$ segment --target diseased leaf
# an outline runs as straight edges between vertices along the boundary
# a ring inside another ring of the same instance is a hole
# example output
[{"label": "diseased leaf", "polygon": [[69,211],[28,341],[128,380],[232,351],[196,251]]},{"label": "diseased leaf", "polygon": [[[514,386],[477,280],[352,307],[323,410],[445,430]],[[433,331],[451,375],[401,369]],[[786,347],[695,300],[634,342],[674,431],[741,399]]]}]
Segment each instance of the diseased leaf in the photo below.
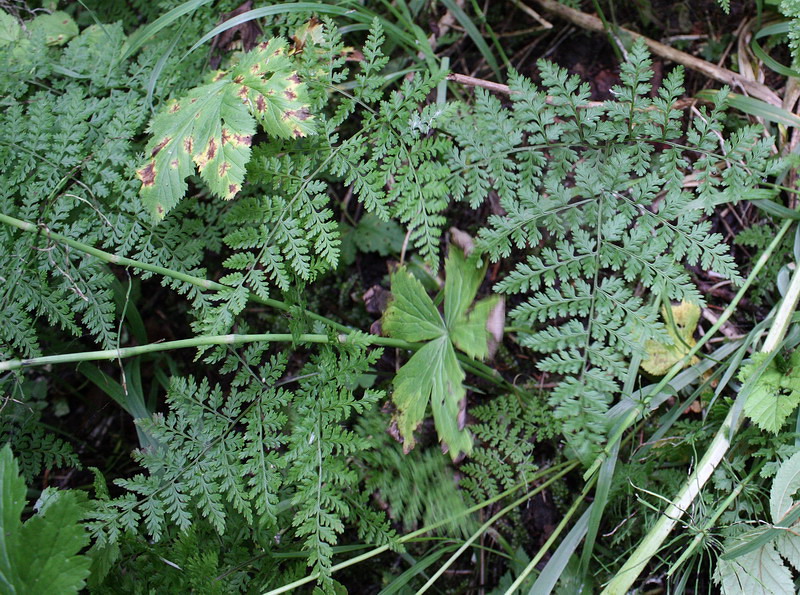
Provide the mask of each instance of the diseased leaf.
[{"label": "diseased leaf", "polygon": [[51,14],[43,14],[38,16],[30,22],[27,26],[32,33],[44,35],[45,43],[52,46],[58,46],[66,44],[69,40],[78,35],[79,31],[78,26],[69,14],[60,11],[56,11]]},{"label": "diseased leaf", "polygon": [[393,400],[398,408],[398,427],[404,440],[404,451],[409,452],[415,445],[414,432],[425,416],[427,405],[431,402],[436,429],[441,440],[448,445],[452,457],[456,458],[459,453],[471,451],[471,439],[468,432],[458,427],[458,416],[460,404],[466,393],[462,383],[465,375],[456,358],[452,344],[446,336],[442,336],[428,343],[415,353],[399,371],[394,382]]},{"label": "diseased leaf", "polygon": [[426,341],[437,338],[445,334],[446,330],[440,314],[419,281],[405,269],[400,269],[391,276],[392,298],[384,315],[382,325],[383,330],[391,337],[413,342]]},{"label": "diseased leaf", "polygon": [[[796,351],[790,356],[788,361],[784,361],[783,356],[779,354],[774,357],[762,374],[744,406],[744,411],[747,416],[762,429],[774,433],[779,431],[789,416],[797,407],[800,402],[800,351]],[[752,359],[752,363],[743,367],[739,377],[743,381],[756,370],[767,354],[755,354]]]},{"label": "diseased leaf", "polygon": [[[649,356],[640,366],[649,373],[658,376],[666,374],[672,366],[683,358],[696,343],[693,335],[697,327],[701,310],[698,305],[683,301],[680,305],[672,305],[672,320],[675,324],[670,324],[666,311],[662,310],[662,314],[666,322],[666,329],[673,342],[668,344],[652,340],[646,342],[646,349]],[[700,361],[695,357],[687,366]]]},{"label": "diseased leaf", "polygon": [[489,343],[490,333],[487,327],[489,318],[492,313],[501,301],[500,296],[493,296],[476,302],[471,311],[465,316],[460,317],[452,327],[449,335],[456,347],[471,357],[484,360],[489,354]]},{"label": "diseased leaf", "polygon": [[469,309],[485,273],[485,268],[476,268],[465,258],[461,249],[451,245],[445,268],[444,308],[447,326],[420,282],[404,269],[398,270],[392,277],[392,300],[384,315],[382,328],[390,336],[410,341],[432,341],[420,349],[399,371],[395,379],[393,399],[399,410],[398,426],[406,452],[415,445],[413,433],[424,417],[428,402],[431,402],[435,425],[440,439],[448,448],[453,459],[471,451],[472,441],[469,433],[463,429],[465,389],[463,383],[465,375],[456,357],[454,345],[473,358],[484,358],[488,355],[490,334],[487,325],[490,315],[497,310],[502,298],[495,296],[477,302]]},{"label": "diseased leaf", "polygon": [[245,55],[230,72],[218,71],[210,83],[193,89],[183,97],[172,101],[154,119],[149,128],[153,135],[145,149],[149,159],[136,173],[142,183],[140,193],[144,204],[156,219],[162,219],[185,195],[187,188],[186,178],[197,169],[213,194],[228,201],[240,191],[251,152],[250,147],[257,120],[267,133],[283,138],[300,137],[312,133],[312,117],[305,102],[305,89],[286,55],[286,44],[284,40],[273,39]]},{"label": "diseased leaf", "polygon": [[47,489],[37,505],[38,513],[24,523],[20,519],[25,503],[26,488],[10,448],[7,444],[0,452],[0,480],[1,484],[0,503],[2,510],[0,536],[0,591],[7,593],[76,593],[82,588],[89,573],[90,559],[77,553],[88,544],[89,538],[79,521],[83,513],[78,497],[74,492]]}]

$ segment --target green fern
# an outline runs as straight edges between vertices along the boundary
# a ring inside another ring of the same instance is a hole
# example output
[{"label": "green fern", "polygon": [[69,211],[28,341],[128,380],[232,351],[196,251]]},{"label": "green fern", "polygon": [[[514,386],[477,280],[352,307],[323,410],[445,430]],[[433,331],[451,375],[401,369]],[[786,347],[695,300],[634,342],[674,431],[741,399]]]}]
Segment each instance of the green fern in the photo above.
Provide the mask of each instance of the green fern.
[{"label": "green fern", "polygon": [[646,340],[670,341],[656,315],[657,303],[645,301],[634,292],[636,283],[665,300],[703,301],[684,267],[698,265],[736,281],[740,278],[721,236],[710,232],[710,222],[703,220],[704,206],[738,198],[742,189],[759,184],[759,172],[767,168],[768,146],[755,128],[746,128],[719,147],[721,103],[710,113],[692,121],[686,137],[700,157],[691,165],[700,182],[695,195],[683,188],[683,176],[691,161],[681,141],[679,114],[671,107],[682,91],[682,70],[670,72],[656,97],[649,97],[651,64],[643,43],[636,43],[621,71],[622,85],[613,90],[618,101],[589,106],[589,87],[553,65],[541,61],[542,91],[517,74],[510,77],[512,108],[504,109],[496,99],[479,90],[475,110],[464,110],[444,126],[458,144],[451,166],[458,174],[449,180],[455,195],[477,207],[492,190],[498,193],[504,214],[490,216],[488,226],[480,231],[477,248],[495,261],[523,251],[509,274],[494,287],[497,292],[523,297],[524,301],[509,313],[516,326],[530,330],[520,335],[520,343],[542,354],[538,369],[561,379],[548,398],[573,446],[584,453],[605,436],[605,412],[620,390],[631,356],[643,354]]}]

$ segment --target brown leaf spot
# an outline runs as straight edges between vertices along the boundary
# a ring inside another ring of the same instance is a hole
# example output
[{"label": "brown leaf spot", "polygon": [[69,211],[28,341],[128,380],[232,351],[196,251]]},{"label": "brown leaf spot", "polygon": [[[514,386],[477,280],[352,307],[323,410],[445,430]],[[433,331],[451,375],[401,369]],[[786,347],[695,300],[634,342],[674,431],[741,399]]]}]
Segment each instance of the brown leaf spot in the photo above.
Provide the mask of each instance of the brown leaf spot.
[{"label": "brown leaf spot", "polygon": [[151,153],[151,157],[155,157],[171,140],[171,137],[166,137],[156,145],[153,149]]},{"label": "brown leaf spot", "polygon": [[293,91],[286,89],[288,90],[284,91],[284,95],[290,100],[294,100],[298,97],[297,96]]},{"label": "brown leaf spot", "polygon": [[231,198],[237,194],[239,190],[240,189],[238,184],[230,184],[228,187],[228,193]]},{"label": "brown leaf spot", "polygon": [[212,137],[209,142],[206,152],[206,160],[209,161],[213,160],[215,158],[217,150],[217,145],[216,140]]},{"label": "brown leaf spot", "polygon": [[283,54],[283,49],[282,47],[278,47],[273,53],[273,56],[279,56]]},{"label": "brown leaf spot", "polygon": [[156,211],[159,217],[163,219],[165,212],[165,210],[163,206],[164,205],[158,204],[156,206]]},{"label": "brown leaf spot", "polygon": [[223,78],[226,74],[226,72],[221,70],[215,74],[215,75],[212,80],[212,82],[216,82]]},{"label": "brown leaf spot", "polygon": [[239,84],[243,83],[244,81],[244,77],[241,75],[237,75],[233,80],[234,83]]},{"label": "brown leaf spot", "polygon": [[258,49],[261,50],[265,50],[268,46],[268,42],[262,42],[258,44]]},{"label": "brown leaf spot", "polygon": [[242,135],[234,134],[234,142],[239,145],[247,146],[251,146],[252,139],[252,135]]},{"label": "brown leaf spot", "polygon": [[305,136],[305,135],[299,127],[294,127],[293,130],[293,134],[296,138],[300,138]]},{"label": "brown leaf spot", "polygon": [[197,102],[198,98],[195,97],[190,99],[190,103],[193,104]]},{"label": "brown leaf spot", "polygon": [[304,121],[311,117],[311,114],[307,108],[302,108],[302,109],[294,113],[298,120]]},{"label": "brown leaf spot", "polygon": [[289,77],[288,76],[288,80],[294,83],[299,84],[302,82],[300,78],[296,72]]},{"label": "brown leaf spot", "polygon": [[221,178],[225,177],[230,168],[230,163],[225,161],[220,164],[218,171],[218,176]]},{"label": "brown leaf spot", "polygon": [[231,138],[230,131],[226,128],[223,127],[221,133],[221,144],[223,145],[227,144],[230,140]]},{"label": "brown leaf spot", "polygon": [[156,172],[155,169],[155,162],[151,161],[148,165],[141,169],[137,170],[137,176],[142,182],[144,187],[154,186]]},{"label": "brown leaf spot", "polygon": [[252,65],[250,70],[252,74],[258,75],[261,67],[261,63],[256,63]]},{"label": "brown leaf spot", "polygon": [[178,112],[181,108],[180,103],[176,102],[174,102],[169,108],[168,112],[170,113],[174,113]]},{"label": "brown leaf spot", "polygon": [[243,99],[245,102],[248,94],[248,87],[243,85],[244,86],[241,86],[237,93],[237,95]]},{"label": "brown leaf spot", "polygon": [[188,136],[184,138],[183,143],[183,147],[186,152],[190,155],[192,155],[193,151],[193,138],[190,136]]},{"label": "brown leaf spot", "polygon": [[177,169],[179,165],[179,163],[177,159],[170,161],[170,165],[172,169]]},{"label": "brown leaf spot", "polygon": [[264,113],[266,110],[266,103],[265,99],[263,95],[259,94],[257,98],[256,99],[256,103],[257,111],[260,113]]}]

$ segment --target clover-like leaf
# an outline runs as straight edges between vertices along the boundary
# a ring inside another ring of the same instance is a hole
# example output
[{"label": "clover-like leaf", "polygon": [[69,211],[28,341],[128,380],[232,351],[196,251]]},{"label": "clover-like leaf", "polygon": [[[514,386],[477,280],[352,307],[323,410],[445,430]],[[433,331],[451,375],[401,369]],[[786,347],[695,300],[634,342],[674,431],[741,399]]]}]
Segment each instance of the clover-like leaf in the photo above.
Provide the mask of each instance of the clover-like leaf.
[{"label": "clover-like leaf", "polygon": [[238,193],[244,180],[246,166],[250,158],[250,145],[258,121],[267,133],[284,138],[302,137],[313,132],[312,119],[305,97],[305,89],[286,54],[286,41],[274,38],[246,54],[229,72],[218,71],[210,83],[193,89],[181,98],[170,102],[153,120],[149,129],[153,135],[146,148],[148,160],[136,173],[142,183],[140,193],[144,204],[155,218],[162,219],[183,197],[187,189],[186,178],[197,170],[216,196],[229,200]]},{"label": "clover-like leaf", "polygon": [[384,315],[382,328],[389,336],[413,342],[428,341],[399,371],[394,381],[393,399],[398,409],[397,422],[406,452],[415,446],[414,432],[425,416],[427,407],[430,402],[438,435],[455,460],[461,453],[470,453],[472,445],[471,437],[463,427],[463,411],[466,393],[463,383],[465,376],[456,356],[455,346],[472,357],[485,358],[489,350],[489,333],[487,323],[492,313],[503,302],[495,295],[471,305],[485,273],[485,268],[477,268],[465,258],[461,250],[451,245],[445,268],[446,276],[444,295],[444,320],[419,281],[406,270],[401,268],[392,275],[392,299]]},{"label": "clover-like leaf", "polygon": [[[774,433],[779,431],[787,419],[800,403],[800,351],[795,351],[786,362],[781,354],[776,355],[763,372],[744,405],[744,413],[762,429]],[[761,353],[753,355],[751,364],[743,367],[739,378],[744,382],[760,365],[768,355]]]},{"label": "clover-like leaf", "polygon": [[[641,367],[647,372],[656,376],[661,376],[667,373],[672,366],[683,358],[696,343],[693,335],[697,327],[701,311],[698,305],[683,301],[680,305],[671,305],[672,325],[666,311],[662,308],[662,315],[668,323],[665,328],[673,343],[668,344],[658,341],[650,340],[646,342],[646,350],[649,357],[641,363]],[[690,363],[696,363],[697,357]]]}]

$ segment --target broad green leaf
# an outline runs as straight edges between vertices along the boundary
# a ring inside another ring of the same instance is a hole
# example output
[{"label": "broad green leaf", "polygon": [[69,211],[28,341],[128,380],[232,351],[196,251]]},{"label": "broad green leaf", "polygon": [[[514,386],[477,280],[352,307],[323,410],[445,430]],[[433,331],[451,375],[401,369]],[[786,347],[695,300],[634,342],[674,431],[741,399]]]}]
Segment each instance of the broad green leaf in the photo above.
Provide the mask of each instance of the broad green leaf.
[{"label": "broad green leaf", "polygon": [[[788,417],[797,407],[800,402],[800,351],[795,351],[786,362],[781,354],[776,355],[762,374],[744,406],[744,411],[747,416],[762,429],[776,434],[783,425]],[[740,375],[740,380],[745,380],[758,366],[767,354],[755,354],[752,359],[752,363],[744,367]]]},{"label": "broad green leaf", "polygon": [[768,543],[760,548],[731,560],[719,559],[714,577],[715,581],[721,586],[721,590],[724,595],[774,595],[780,593],[795,593],[791,572],[784,564],[773,543]]},{"label": "broad green leaf", "polygon": [[452,327],[450,333],[451,341],[462,351],[471,357],[479,359],[486,358],[489,350],[488,341],[490,334],[486,324],[493,310],[497,307],[501,300],[500,296],[493,296],[476,302],[472,310],[465,316],[460,317]]},{"label": "broad green leaf", "polygon": [[0,47],[15,43],[18,39],[22,30],[19,24],[15,18],[9,14],[3,11],[0,11]]},{"label": "broad green leaf", "polygon": [[354,229],[353,236],[353,241],[361,252],[376,252],[381,255],[386,256],[392,253],[400,253],[405,233],[398,223],[392,220],[384,221],[372,213],[367,213],[360,220]]},{"label": "broad green leaf", "polygon": [[428,343],[415,353],[399,371],[395,379],[393,399],[398,409],[398,428],[404,440],[404,449],[407,453],[414,447],[415,441],[413,433],[424,418],[428,402],[431,403],[436,428],[441,441],[448,445],[451,455],[454,459],[462,452],[471,452],[471,439],[468,432],[459,429],[459,414],[462,400],[466,393],[462,383],[465,375],[458,362],[452,345],[447,336],[444,335]]},{"label": "broad green leaf", "polygon": [[770,512],[773,523],[777,524],[781,522],[794,504],[793,497],[800,487],[800,452],[798,452],[784,462],[783,462],[775,476],[770,493]]},{"label": "broad green leaf", "polygon": [[448,328],[452,328],[455,323],[463,316],[475,297],[479,287],[485,276],[486,264],[482,267],[476,268],[473,263],[468,260],[461,249],[451,244],[449,248],[448,256],[445,262],[445,320]]},{"label": "broad green leaf", "polygon": [[10,448],[7,444],[0,452],[0,481],[3,487],[0,499],[2,526],[0,530],[0,591],[7,593],[57,593],[61,594],[76,593],[82,588],[89,573],[90,559],[77,553],[88,544],[89,538],[79,521],[83,513],[78,497],[73,491],[45,490],[38,504],[38,512],[23,524],[20,518],[24,507],[26,490]]},{"label": "broad green leaf", "polygon": [[647,372],[656,376],[660,376],[666,374],[672,366],[683,358],[696,343],[693,335],[697,327],[701,309],[695,304],[683,302],[680,305],[671,305],[672,325],[666,311],[662,308],[662,315],[666,322],[667,332],[672,340],[672,344],[667,344],[657,341],[649,340],[646,344],[646,350],[649,357],[641,363],[641,367]]},{"label": "broad green leaf", "polygon": [[446,332],[441,316],[420,282],[405,269],[401,267],[391,277],[392,298],[383,317],[382,328],[391,337],[413,342],[426,341],[444,336]]},{"label": "broad green leaf", "polygon": [[140,191],[143,203],[155,218],[162,219],[183,197],[187,189],[186,177],[194,173],[196,166],[202,178],[217,197],[232,199],[240,191],[251,152],[250,147],[257,120],[267,133],[283,138],[302,137],[312,132],[311,117],[305,99],[305,91],[286,54],[286,41],[274,39],[249,52],[230,72],[218,71],[210,83],[193,89],[183,97],[172,101],[153,120],[150,127],[152,137],[147,146],[148,161],[136,172],[143,185]]},{"label": "broad green leaf", "polygon": [[69,40],[78,35],[79,31],[78,27],[70,15],[64,12],[58,11],[51,14],[43,14],[36,17],[27,25],[29,30],[35,34],[43,34],[47,45],[65,45]]}]

